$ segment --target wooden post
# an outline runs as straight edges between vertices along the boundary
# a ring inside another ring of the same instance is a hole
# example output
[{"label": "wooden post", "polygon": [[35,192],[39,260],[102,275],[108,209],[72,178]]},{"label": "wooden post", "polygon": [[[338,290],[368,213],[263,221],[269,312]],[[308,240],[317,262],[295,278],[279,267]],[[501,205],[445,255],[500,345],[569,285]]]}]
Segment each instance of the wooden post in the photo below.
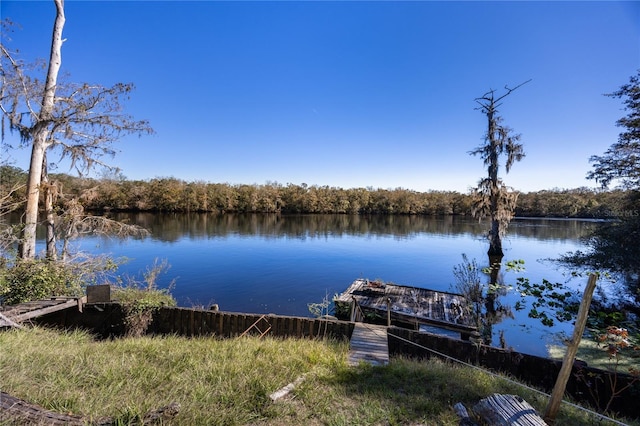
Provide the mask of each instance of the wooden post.
[{"label": "wooden post", "polygon": [[87,302],[87,298],[88,297],[84,296],[77,299],[77,301],[78,310],[81,314],[83,311],[83,304]]},{"label": "wooden post", "polygon": [[351,322],[355,322],[356,320],[357,314],[356,316],[357,303],[355,297],[353,297],[352,300],[350,316],[350,320]]},{"label": "wooden post", "polygon": [[584,331],[593,294],[597,280],[597,274],[591,274],[590,276],[579,307],[578,315],[571,340],[568,344],[560,372],[559,373],[543,417],[546,423],[553,424],[563,398],[568,380],[570,376],[580,341]]},{"label": "wooden post", "polygon": [[387,326],[390,327],[391,325],[391,301],[389,297],[386,298],[387,310]]}]

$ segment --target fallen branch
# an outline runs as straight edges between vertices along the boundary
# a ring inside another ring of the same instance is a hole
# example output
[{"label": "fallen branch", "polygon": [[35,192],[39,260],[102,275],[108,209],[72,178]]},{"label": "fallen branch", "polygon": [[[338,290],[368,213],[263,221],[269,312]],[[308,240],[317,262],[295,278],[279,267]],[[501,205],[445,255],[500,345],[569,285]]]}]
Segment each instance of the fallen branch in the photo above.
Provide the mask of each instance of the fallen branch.
[{"label": "fallen branch", "polygon": [[270,399],[274,402],[286,396],[304,381],[306,377],[303,375],[298,377],[294,382],[290,383],[284,387],[269,395]]},{"label": "fallen branch", "polygon": [[[69,414],[62,414],[51,411],[25,401],[0,391],[0,423],[5,424],[24,424],[45,426],[84,426],[88,425],[101,426],[114,425],[118,424],[118,420],[112,417],[102,417],[94,419],[86,416],[81,416]],[[154,410],[149,411],[142,419],[139,424],[146,425],[157,424],[175,417],[178,413],[181,405],[175,402],[167,406]]]}]

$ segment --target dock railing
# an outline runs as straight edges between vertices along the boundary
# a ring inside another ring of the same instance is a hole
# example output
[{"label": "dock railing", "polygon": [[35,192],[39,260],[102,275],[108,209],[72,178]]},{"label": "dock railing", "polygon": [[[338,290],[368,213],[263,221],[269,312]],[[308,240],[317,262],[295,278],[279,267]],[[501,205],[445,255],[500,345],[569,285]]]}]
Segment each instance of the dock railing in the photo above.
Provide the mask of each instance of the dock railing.
[{"label": "dock railing", "polygon": [[[358,303],[356,298],[354,296],[352,300],[350,320],[352,322],[363,322],[364,318],[364,313],[361,307]],[[386,314],[387,322],[387,327],[391,327],[391,300],[388,296],[386,299],[387,311],[386,309],[387,316]]]}]

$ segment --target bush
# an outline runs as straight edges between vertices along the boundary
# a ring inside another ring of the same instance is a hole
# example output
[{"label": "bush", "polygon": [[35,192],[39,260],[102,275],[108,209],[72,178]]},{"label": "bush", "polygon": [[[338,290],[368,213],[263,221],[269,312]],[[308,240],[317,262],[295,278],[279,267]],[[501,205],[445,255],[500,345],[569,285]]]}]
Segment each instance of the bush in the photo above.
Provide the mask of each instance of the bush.
[{"label": "bush", "polygon": [[75,273],[74,268],[64,264],[45,260],[26,260],[17,262],[0,270],[0,298],[4,304],[10,305],[57,296],[79,296],[83,294],[84,284],[80,275]]},{"label": "bush", "polygon": [[176,301],[170,293],[170,289],[174,286],[172,281],[168,289],[160,289],[157,285],[157,279],[159,275],[165,272],[170,267],[166,261],[160,261],[156,259],[154,265],[148,269],[143,275],[143,282],[139,281],[131,277],[125,277],[126,281],[123,285],[113,287],[113,298],[123,306],[126,335],[134,337],[139,337],[145,334],[148,327],[152,320],[154,311],[163,306],[176,306]]}]

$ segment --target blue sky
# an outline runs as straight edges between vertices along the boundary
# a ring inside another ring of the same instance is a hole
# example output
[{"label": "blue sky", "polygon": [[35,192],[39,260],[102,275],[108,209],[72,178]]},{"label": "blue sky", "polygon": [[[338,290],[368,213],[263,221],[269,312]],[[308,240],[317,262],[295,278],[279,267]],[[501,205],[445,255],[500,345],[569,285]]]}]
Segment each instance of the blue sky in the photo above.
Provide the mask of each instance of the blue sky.
[{"label": "blue sky", "polygon": [[[619,89],[640,66],[640,2],[571,2],[299,1],[226,2],[222,1],[66,1],[62,71],[70,74],[73,81],[109,85],[119,82],[134,82],[136,89],[125,106],[128,113],[150,121],[156,135],[124,138],[115,145],[118,154],[112,161],[129,180],[169,176],[191,181],[261,184],[269,182],[332,186],[468,191],[485,173],[480,159],[467,154],[481,143],[486,123],[474,100],[492,88],[497,91],[533,79],[506,98],[500,110],[506,124],[521,134],[527,156],[503,179],[521,192],[596,185],[586,179],[591,155],[603,153],[618,137],[615,121],[624,115],[620,101],[602,95]],[[23,59],[47,58],[55,9],[52,1],[1,1],[1,18],[10,18],[22,27],[13,34],[11,47],[19,49]],[[28,169],[28,152],[13,152],[14,165]]]}]

